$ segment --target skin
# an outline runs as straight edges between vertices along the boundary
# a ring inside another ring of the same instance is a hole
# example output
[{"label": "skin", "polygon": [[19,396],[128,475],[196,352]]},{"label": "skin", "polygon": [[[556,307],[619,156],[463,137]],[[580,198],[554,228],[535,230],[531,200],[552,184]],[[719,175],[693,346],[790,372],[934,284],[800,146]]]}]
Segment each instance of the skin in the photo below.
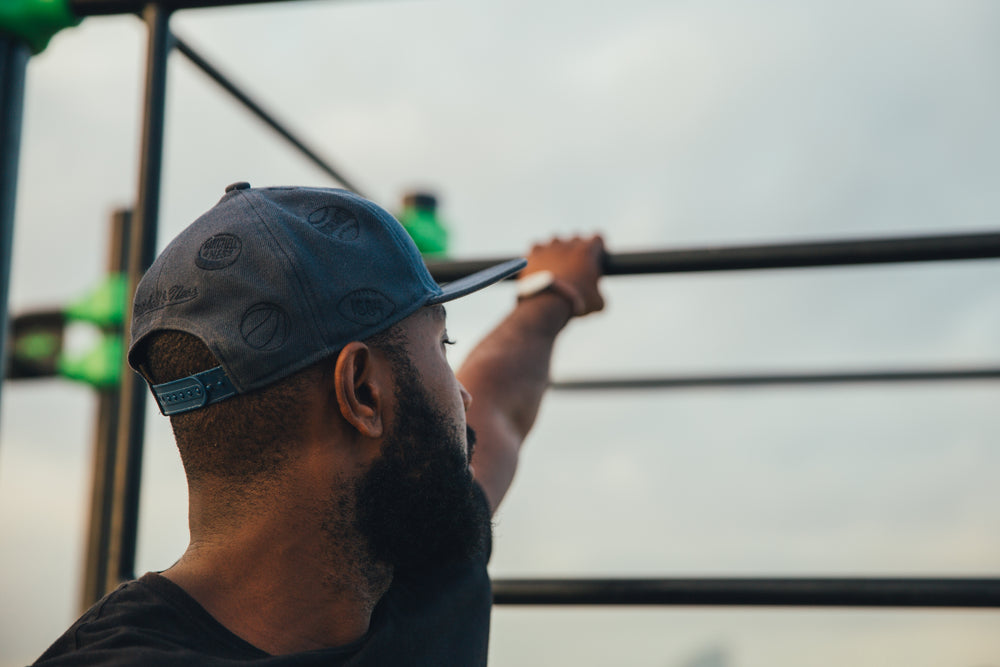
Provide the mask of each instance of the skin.
[{"label": "skin", "polygon": [[[519,303],[502,323],[483,339],[469,355],[456,375],[475,398],[468,412],[468,420],[478,435],[474,468],[476,478],[483,488],[494,513],[507,492],[515,474],[521,447],[535,421],[542,398],[549,382],[550,361],[556,337],[573,316],[571,304],[566,298],[554,292],[544,292]],[[548,270],[575,290],[583,299],[584,315],[604,309],[604,301],[598,289],[604,246],[600,235],[588,238],[554,239],[546,244],[532,246],[522,277],[539,270]]]},{"label": "skin", "polygon": [[[225,508],[228,520],[219,524],[217,501],[226,489],[207,481],[190,489],[189,512],[191,543],[179,562],[161,574],[179,585],[230,631],[270,654],[284,654],[349,644],[367,633],[373,609],[392,581],[392,567],[366,556],[366,541],[348,525],[340,526],[337,540],[322,539],[326,507],[333,500],[351,504],[352,497],[330,498],[332,492],[353,493],[353,483],[379,456],[386,437],[396,420],[393,363],[377,349],[354,341],[346,346],[318,383],[301,398],[309,405],[304,441],[296,443],[288,463],[256,502]],[[478,433],[473,470],[495,511],[512,481],[522,443],[533,424],[548,381],[548,370],[555,338],[573,316],[569,300],[548,291],[518,303],[508,317],[472,351],[456,377],[445,356],[448,338],[444,307],[425,307],[404,321],[408,355],[425,389],[438,407],[465,429],[466,420]],[[586,314],[604,308],[597,286],[604,244],[599,237],[555,240],[533,247],[525,273],[548,269],[582,296]]]}]

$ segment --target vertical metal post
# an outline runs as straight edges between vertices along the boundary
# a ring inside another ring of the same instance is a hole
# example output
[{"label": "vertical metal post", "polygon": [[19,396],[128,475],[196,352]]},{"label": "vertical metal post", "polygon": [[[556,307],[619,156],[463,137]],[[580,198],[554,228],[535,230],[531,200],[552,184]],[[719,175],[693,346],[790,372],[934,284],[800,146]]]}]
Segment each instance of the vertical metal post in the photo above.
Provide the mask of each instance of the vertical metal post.
[{"label": "vertical metal post", "polygon": [[[108,582],[106,565],[111,537],[111,523],[114,482],[121,395],[120,389],[116,387],[99,391],[93,457],[91,508],[85,558],[81,602],[81,612],[87,609],[118,582]],[[121,209],[114,212],[111,220],[108,271],[113,274],[126,272],[132,214],[130,210]]]},{"label": "vertical metal post", "polygon": [[[128,294],[133,294],[142,275],[155,258],[159,208],[165,108],[167,61],[171,46],[169,30],[169,10],[157,3],[150,3],[144,8],[143,17],[149,30],[144,108],[136,218],[132,226],[128,248]],[[106,584],[111,587],[134,576],[145,416],[146,387],[141,378],[127,368],[122,373],[120,411],[111,520],[111,537],[108,554]],[[126,318],[126,342],[131,318],[130,313]]]},{"label": "vertical metal post", "polygon": [[0,386],[6,375],[6,350],[8,326],[8,304],[16,193],[26,68],[30,53],[27,45],[20,38],[0,32]]}]

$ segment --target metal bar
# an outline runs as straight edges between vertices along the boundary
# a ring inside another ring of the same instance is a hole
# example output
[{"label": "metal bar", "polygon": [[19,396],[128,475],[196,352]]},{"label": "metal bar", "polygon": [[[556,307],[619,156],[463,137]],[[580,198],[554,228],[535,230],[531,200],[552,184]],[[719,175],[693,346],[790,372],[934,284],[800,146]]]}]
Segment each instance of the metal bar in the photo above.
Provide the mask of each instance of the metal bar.
[{"label": "metal bar", "polygon": [[868,607],[941,607],[1000,608],[1000,578],[720,578],[716,579],[501,579],[493,581],[494,604],[519,605],[676,605]]},{"label": "metal bar", "polygon": [[[847,240],[842,241],[686,249],[609,254],[605,258],[604,269],[605,275],[630,275],[660,273],[815,267],[828,266],[996,258],[1000,257],[1000,233],[977,233],[975,234]],[[467,261],[440,261],[427,263],[432,275],[440,282],[451,281],[500,262],[507,258]]]},{"label": "metal bar", "polygon": [[[98,401],[93,453],[91,506],[82,585],[80,612],[85,611],[115,585],[117,581],[108,582],[106,566],[111,540],[112,501],[114,488],[116,453],[121,397],[120,388],[101,390],[98,395]],[[113,213],[110,225],[110,241],[108,271],[113,274],[127,271],[129,240],[129,228],[132,220],[131,211],[123,209]]]},{"label": "metal bar", "polygon": [[[155,3],[150,3],[142,13],[149,30],[144,106],[144,111],[136,217],[131,229],[128,257],[128,294],[133,294],[142,275],[155,259],[160,194],[168,55],[170,50],[169,10]],[[145,419],[146,386],[144,382],[128,368],[124,368],[121,380],[120,422],[118,431],[112,523],[112,539],[109,549],[106,580],[109,586],[134,577],[134,568]],[[126,320],[126,331],[131,319],[130,313]]]},{"label": "metal bar", "polygon": [[709,387],[729,387],[774,385],[872,383],[987,380],[1000,378],[1000,368],[975,368],[971,369],[923,369],[903,371],[889,371],[744,375],[719,375],[654,377],[635,377],[554,381],[549,385],[552,389],[576,391],[596,390],[649,389],[671,389]]},{"label": "metal bar", "polygon": [[202,56],[174,34],[174,42],[176,49],[261,120],[286,140],[312,162],[335,180],[356,193],[364,196],[359,188],[326,160],[313,151],[270,113],[268,112]]},{"label": "metal bar", "polygon": [[28,46],[21,39],[0,32],[0,388],[6,375],[7,339],[9,320],[8,307],[17,184],[21,131],[24,103],[25,76],[30,53]]},{"label": "metal bar", "polygon": [[[74,14],[79,17],[128,13],[137,14],[142,13],[147,3],[143,0],[69,0],[69,7]],[[267,2],[285,2],[289,0],[162,0],[158,4],[168,12],[185,9],[217,7],[252,4],[259,4]]]}]

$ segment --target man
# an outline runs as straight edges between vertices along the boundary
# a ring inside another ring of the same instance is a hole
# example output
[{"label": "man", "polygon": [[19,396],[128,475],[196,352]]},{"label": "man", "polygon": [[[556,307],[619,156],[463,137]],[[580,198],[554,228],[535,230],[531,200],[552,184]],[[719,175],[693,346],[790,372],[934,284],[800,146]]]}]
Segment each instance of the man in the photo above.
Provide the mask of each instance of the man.
[{"label": "man", "polygon": [[[490,547],[490,517],[511,484],[521,443],[533,424],[546,385],[553,341],[569,320],[604,307],[597,285],[603,248],[599,237],[535,245],[526,263],[517,259],[441,287],[432,280],[414,244],[393,217],[372,203],[343,190],[251,187],[239,182],[163,251],[136,289],[128,362],[148,380],[161,411],[169,415],[189,485],[190,547],[171,568],[123,585],[82,616],[36,663],[40,665],[214,665],[254,659],[268,665],[469,665],[486,663],[491,595],[486,568]],[[470,355],[456,378],[447,362],[445,303],[522,270],[518,305]]]}]

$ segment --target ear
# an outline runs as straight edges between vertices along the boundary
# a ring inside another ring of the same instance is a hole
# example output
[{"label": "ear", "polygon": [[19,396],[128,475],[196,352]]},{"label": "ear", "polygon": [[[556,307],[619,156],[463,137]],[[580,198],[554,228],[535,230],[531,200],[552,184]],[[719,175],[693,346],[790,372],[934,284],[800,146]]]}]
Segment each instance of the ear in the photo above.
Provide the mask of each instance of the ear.
[{"label": "ear", "polygon": [[387,394],[384,377],[376,366],[377,362],[368,346],[360,342],[351,342],[342,349],[336,361],[334,378],[337,401],[342,416],[363,436],[370,438],[380,438],[383,433],[383,416]]}]

